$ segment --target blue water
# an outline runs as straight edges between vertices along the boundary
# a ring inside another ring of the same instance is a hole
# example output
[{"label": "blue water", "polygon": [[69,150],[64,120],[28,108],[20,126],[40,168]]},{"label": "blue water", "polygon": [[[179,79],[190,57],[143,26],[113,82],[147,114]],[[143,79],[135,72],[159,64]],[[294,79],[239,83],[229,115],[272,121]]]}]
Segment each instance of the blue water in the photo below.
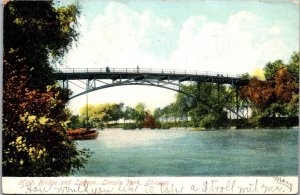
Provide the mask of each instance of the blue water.
[{"label": "blue water", "polygon": [[79,148],[89,148],[94,152],[85,167],[73,176],[136,176],[140,177],[145,176],[270,176],[275,175],[290,176],[294,176],[298,175],[298,159],[297,155],[298,133],[298,129],[230,130],[206,131],[178,130],[132,130],[108,129],[99,132],[98,138],[94,140],[77,141]]}]

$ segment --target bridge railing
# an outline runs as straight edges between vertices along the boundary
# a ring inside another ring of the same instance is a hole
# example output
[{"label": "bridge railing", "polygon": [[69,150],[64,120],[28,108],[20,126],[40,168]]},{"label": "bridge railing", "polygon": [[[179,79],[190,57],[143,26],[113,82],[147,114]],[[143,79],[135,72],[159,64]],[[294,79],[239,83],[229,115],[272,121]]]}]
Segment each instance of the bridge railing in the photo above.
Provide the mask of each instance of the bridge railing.
[{"label": "bridge railing", "polygon": [[106,67],[108,68],[70,68],[60,69],[56,72],[61,73],[142,73],[163,74],[170,74],[179,75],[177,74],[186,75],[205,75],[210,76],[225,77],[229,77],[240,78],[241,76],[242,75],[220,72],[203,71],[195,70],[186,70],[166,69],[162,69],[142,68],[110,68]]}]

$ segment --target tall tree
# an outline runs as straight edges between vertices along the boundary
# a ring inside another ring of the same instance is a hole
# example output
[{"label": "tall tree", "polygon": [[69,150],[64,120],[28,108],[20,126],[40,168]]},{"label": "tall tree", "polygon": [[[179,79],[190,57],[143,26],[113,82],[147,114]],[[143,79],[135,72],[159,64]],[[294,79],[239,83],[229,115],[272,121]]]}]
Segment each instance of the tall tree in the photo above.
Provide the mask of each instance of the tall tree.
[{"label": "tall tree", "polygon": [[299,55],[300,57],[300,52],[294,52],[292,55],[288,65],[287,64],[287,69],[290,74],[295,78],[296,82],[300,83],[299,82],[299,70],[300,62]]},{"label": "tall tree", "polygon": [[299,83],[298,84],[299,78],[299,62],[299,58],[298,54],[294,53],[291,58],[290,63],[287,65],[283,64],[281,60],[278,60],[273,63],[268,63],[265,68],[265,76],[267,79],[266,81],[262,81],[255,78],[250,79],[250,83],[241,90],[241,97],[244,99],[248,99],[252,104],[252,109],[255,116],[261,118],[261,117],[290,116],[294,117],[298,115]]},{"label": "tall tree", "polygon": [[[163,115],[167,117],[186,117],[190,116],[194,126],[213,127],[227,126],[227,114],[225,110],[225,106],[230,103],[228,97],[230,93],[225,86],[215,84],[211,83],[200,83],[198,84],[194,84],[182,86],[182,90],[187,94],[178,94],[176,97],[176,101],[162,109]],[[190,96],[185,95],[190,93]]]},{"label": "tall tree", "polygon": [[134,119],[135,111],[134,109],[128,106],[126,106],[123,111],[124,123],[126,119],[127,120],[132,119],[133,120]]},{"label": "tall tree", "polygon": [[68,113],[65,108],[67,100],[68,92],[61,89],[55,82],[52,75],[53,68],[50,64],[51,61],[60,59],[70,46],[71,42],[76,39],[77,33],[75,29],[78,10],[76,5],[54,9],[52,1],[9,1],[4,7],[4,57],[3,68],[4,72],[3,99],[3,158],[2,163],[4,176],[57,176],[68,175],[83,166],[89,154],[86,150],[77,150],[74,142],[67,139],[66,132],[66,128]]},{"label": "tall tree", "polygon": [[134,110],[135,110],[134,115],[134,121],[135,119],[137,123],[143,123],[144,120],[146,116],[145,106],[144,104],[140,102],[141,103],[137,103]]}]

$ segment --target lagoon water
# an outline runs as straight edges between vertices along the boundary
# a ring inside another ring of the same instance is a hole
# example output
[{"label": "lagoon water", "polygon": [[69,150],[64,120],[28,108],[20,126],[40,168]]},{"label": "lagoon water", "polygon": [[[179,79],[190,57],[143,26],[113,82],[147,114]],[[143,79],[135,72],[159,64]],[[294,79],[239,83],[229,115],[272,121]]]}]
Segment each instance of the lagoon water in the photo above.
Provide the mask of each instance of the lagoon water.
[{"label": "lagoon water", "polygon": [[131,177],[154,176],[271,176],[275,175],[288,176],[296,176],[298,173],[298,159],[297,155],[298,145],[298,129],[269,129],[235,130],[195,131],[182,129],[162,130],[137,130],[103,129],[96,140],[89,140],[77,141],[79,148],[88,148],[94,152],[85,167],[73,176],[96,176],[100,177],[113,176],[127,176]]}]

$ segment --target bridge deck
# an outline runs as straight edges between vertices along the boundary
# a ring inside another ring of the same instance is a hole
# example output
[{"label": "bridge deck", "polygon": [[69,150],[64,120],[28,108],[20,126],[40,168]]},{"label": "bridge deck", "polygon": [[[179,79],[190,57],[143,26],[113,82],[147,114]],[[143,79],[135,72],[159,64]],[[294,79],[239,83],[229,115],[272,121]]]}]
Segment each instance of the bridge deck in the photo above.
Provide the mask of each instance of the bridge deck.
[{"label": "bridge deck", "polygon": [[53,74],[57,80],[84,80],[88,79],[91,80],[96,79],[103,80],[101,79],[118,80],[130,79],[139,80],[145,79],[152,80],[169,80],[183,82],[183,81],[206,82],[210,82],[222,84],[244,85],[248,83],[248,80],[242,79],[240,75],[234,75],[225,73],[205,72],[196,71],[192,71],[168,70],[147,69],[129,68],[114,68],[110,69],[104,68],[97,69],[63,69]]}]

